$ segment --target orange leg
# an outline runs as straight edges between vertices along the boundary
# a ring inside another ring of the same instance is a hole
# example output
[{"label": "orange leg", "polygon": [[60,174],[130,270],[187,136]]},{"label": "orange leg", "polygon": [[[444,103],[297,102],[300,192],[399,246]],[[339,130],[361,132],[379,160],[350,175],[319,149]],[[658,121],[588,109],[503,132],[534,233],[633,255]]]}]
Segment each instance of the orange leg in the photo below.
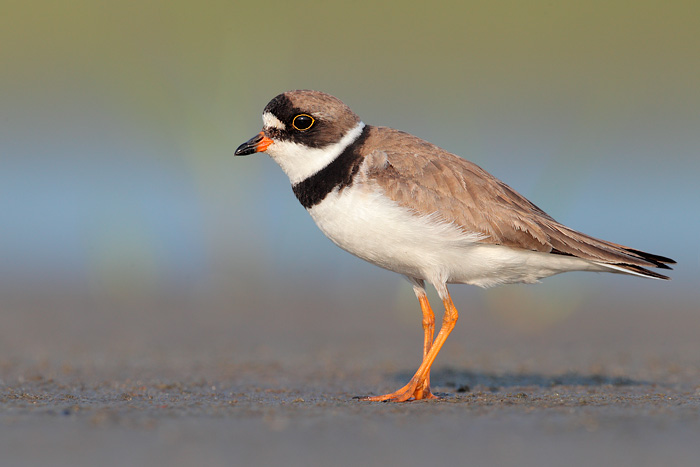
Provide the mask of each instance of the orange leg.
[{"label": "orange leg", "polygon": [[419,368],[407,385],[392,393],[379,396],[369,396],[360,399],[370,401],[383,401],[404,402],[412,399],[417,400],[436,397],[430,392],[429,385],[429,377],[430,369],[434,361],[449,335],[454,328],[458,317],[458,312],[453,303],[449,294],[445,287],[444,294],[443,303],[445,307],[445,311],[441,328],[433,344],[429,346],[428,333],[433,333],[430,329],[430,315],[433,315],[426,298],[421,300],[419,295],[419,299],[424,316],[424,322],[429,322],[425,329],[425,336],[424,349],[428,349]]},{"label": "orange leg", "polygon": [[[424,331],[423,360],[427,357],[429,351],[432,346],[433,342],[435,323],[435,316],[427,297],[424,291],[416,293],[420,304],[423,316],[422,324]],[[430,367],[422,385],[416,389],[414,396],[415,400],[428,399],[438,399],[438,397],[432,394],[430,388]]]},{"label": "orange leg", "polygon": [[[420,304],[423,317],[422,322],[424,334],[423,359],[425,359],[433,343],[435,323],[435,316],[429,302],[426,294],[424,281],[413,278],[408,278],[413,285],[414,292]],[[430,372],[429,370],[421,389],[420,387],[414,396],[415,400],[424,399],[437,399],[438,397],[433,395],[430,390]]]}]

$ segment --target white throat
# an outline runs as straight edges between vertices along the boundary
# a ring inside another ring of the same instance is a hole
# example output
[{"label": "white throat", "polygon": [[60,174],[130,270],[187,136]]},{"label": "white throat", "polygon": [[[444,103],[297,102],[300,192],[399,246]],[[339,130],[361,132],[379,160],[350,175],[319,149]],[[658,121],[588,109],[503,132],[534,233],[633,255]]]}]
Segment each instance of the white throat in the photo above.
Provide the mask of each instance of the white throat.
[{"label": "white throat", "polygon": [[312,148],[296,143],[288,141],[276,141],[265,150],[288,176],[290,181],[293,185],[302,181],[313,175],[325,167],[335,159],[351,144],[360,136],[365,125],[360,121],[356,126],[347,132],[339,142],[323,148]]}]

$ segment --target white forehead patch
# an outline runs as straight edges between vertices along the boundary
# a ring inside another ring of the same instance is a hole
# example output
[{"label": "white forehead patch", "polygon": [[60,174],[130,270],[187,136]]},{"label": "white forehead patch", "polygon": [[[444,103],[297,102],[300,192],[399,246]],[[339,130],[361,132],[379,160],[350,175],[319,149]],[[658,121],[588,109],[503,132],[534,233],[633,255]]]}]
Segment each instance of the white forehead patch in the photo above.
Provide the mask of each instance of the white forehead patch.
[{"label": "white forehead patch", "polygon": [[275,128],[281,130],[286,130],[286,125],[270,112],[265,112],[262,116],[263,124],[264,128]]}]

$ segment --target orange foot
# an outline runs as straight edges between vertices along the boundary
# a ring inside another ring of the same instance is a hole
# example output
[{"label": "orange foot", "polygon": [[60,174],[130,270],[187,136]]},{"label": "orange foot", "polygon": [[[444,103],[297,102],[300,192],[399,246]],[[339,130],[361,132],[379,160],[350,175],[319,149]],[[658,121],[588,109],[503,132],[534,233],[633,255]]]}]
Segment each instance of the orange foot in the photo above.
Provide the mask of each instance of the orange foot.
[{"label": "orange foot", "polygon": [[390,402],[405,402],[411,400],[424,400],[439,399],[441,398],[431,393],[429,384],[419,384],[419,381],[413,378],[409,383],[400,389],[392,393],[378,396],[367,396],[357,398],[360,400],[367,401]]},{"label": "orange foot", "polygon": [[358,398],[365,401],[380,401],[403,402],[411,400],[440,399],[430,392],[430,369],[436,357],[455,325],[458,318],[458,313],[446,288],[443,283],[443,288],[437,290],[442,293],[445,312],[441,328],[435,341],[431,343],[433,331],[434,316],[422,288],[416,292],[420,302],[424,317],[424,355],[422,363],[408,384],[393,393],[377,396],[369,396]]}]

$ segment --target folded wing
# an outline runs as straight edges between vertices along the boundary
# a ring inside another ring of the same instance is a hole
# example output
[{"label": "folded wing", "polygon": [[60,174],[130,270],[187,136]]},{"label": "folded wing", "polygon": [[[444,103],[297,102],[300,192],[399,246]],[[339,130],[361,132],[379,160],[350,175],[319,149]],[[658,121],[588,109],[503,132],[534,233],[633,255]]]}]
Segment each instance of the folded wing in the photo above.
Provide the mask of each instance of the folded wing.
[{"label": "folded wing", "polygon": [[668,265],[676,263],[671,259],[595,238],[569,228],[554,219],[514,190],[473,163],[445,151],[436,146],[411,135],[395,130],[373,127],[372,132],[382,140],[381,149],[374,150],[368,157],[367,175],[382,188],[386,195],[396,202],[421,214],[437,216],[468,231],[485,234],[481,242],[554,254],[575,256],[610,268],[615,271],[661,279],[669,278],[645,268],[652,267],[671,269]]}]

